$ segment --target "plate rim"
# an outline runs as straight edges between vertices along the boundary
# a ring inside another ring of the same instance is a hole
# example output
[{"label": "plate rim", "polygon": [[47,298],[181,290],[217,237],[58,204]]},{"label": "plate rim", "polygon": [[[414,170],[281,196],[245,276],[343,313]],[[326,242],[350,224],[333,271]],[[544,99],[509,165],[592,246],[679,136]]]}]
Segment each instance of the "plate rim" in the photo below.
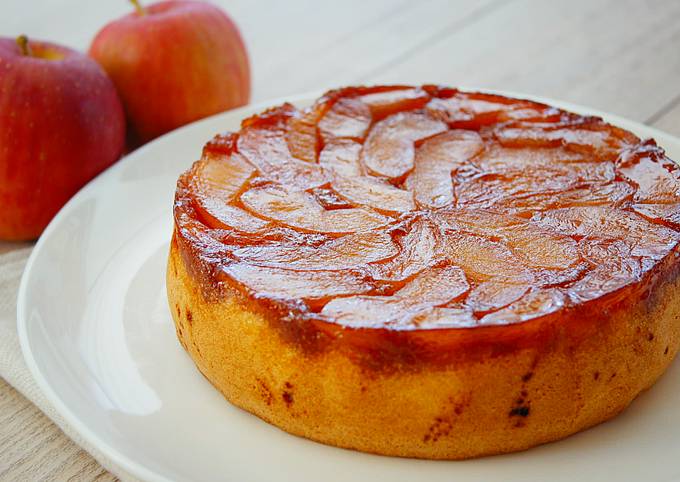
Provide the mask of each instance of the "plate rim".
[{"label": "plate rim", "polygon": [[[17,331],[22,355],[32,377],[39,389],[61,418],[64,423],[84,441],[115,465],[115,469],[146,481],[171,482],[168,478],[134,459],[123,454],[103,440],[78,417],[61,398],[42,372],[35,358],[28,332],[29,323],[27,301],[27,289],[37,259],[51,233],[57,229],[64,217],[79,204],[82,198],[94,190],[112,174],[124,168],[138,156],[142,156],[149,150],[153,150],[157,144],[165,142],[175,135],[188,130],[199,129],[201,125],[210,123],[222,117],[243,117],[245,113],[256,112],[288,102],[294,104],[313,101],[327,91],[316,90],[305,93],[265,100],[213,115],[188,124],[163,135],[127,154],[95,177],[84,186],[64,205],[50,222],[39,238],[31,252],[24,268],[18,290],[16,315],[17,321]],[[656,138],[669,138],[680,144],[680,138],[656,128],[627,118],[577,104],[529,94],[521,92],[465,86],[455,87],[462,91],[482,92],[535,101],[578,113],[603,117],[608,122],[614,125],[623,124],[633,124],[641,126]]]}]

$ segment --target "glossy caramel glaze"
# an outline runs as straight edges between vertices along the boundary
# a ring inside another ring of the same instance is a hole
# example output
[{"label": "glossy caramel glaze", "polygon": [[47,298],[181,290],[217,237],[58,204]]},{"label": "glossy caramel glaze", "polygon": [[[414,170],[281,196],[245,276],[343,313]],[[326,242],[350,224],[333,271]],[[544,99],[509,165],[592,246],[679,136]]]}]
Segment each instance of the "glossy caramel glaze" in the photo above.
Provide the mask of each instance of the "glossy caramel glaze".
[{"label": "glossy caramel glaze", "polygon": [[175,239],[181,255],[209,300],[237,292],[250,308],[266,311],[284,335],[314,349],[339,336],[370,351],[405,361],[415,358],[450,360],[454,355],[441,346],[485,346],[485,352],[510,349],[551,336],[568,325],[582,336],[606,326],[606,313],[653,296],[655,286],[676,277],[680,218],[680,172],[653,140],[643,140],[596,117],[585,117],[531,101],[431,86],[415,87],[356,87],[329,92],[310,108],[302,111],[286,104],[245,120],[239,132],[217,136],[204,147],[203,156],[179,179],[175,204]]}]

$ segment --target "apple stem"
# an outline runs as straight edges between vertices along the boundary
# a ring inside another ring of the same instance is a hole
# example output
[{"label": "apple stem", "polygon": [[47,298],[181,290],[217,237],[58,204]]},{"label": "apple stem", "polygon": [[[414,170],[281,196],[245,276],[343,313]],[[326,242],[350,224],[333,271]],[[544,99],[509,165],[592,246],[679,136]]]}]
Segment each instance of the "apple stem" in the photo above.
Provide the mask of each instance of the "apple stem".
[{"label": "apple stem", "polygon": [[139,0],[130,0],[130,1],[135,8],[137,14],[141,16],[146,14],[146,10],[145,9],[141,4]]},{"label": "apple stem", "polygon": [[19,47],[23,56],[32,56],[33,54],[32,50],[29,44],[28,37],[25,35],[21,35],[16,38],[16,42]]}]

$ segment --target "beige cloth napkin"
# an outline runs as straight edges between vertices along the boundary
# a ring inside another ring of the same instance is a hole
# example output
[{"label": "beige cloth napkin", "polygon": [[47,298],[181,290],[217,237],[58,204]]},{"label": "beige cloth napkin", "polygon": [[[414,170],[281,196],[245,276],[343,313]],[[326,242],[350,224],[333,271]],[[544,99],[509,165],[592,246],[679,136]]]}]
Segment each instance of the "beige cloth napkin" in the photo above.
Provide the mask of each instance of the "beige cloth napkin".
[{"label": "beige cloth napkin", "polygon": [[92,455],[102,466],[124,481],[133,481],[138,480],[127,473],[95,448],[82,439],[79,434],[68,425],[49,403],[33,379],[25,363],[20,347],[17,333],[16,312],[16,303],[20,280],[25,265],[33,246],[21,245],[9,245],[0,243],[0,253],[6,252],[0,255],[0,375],[40,409],[77,444]]}]

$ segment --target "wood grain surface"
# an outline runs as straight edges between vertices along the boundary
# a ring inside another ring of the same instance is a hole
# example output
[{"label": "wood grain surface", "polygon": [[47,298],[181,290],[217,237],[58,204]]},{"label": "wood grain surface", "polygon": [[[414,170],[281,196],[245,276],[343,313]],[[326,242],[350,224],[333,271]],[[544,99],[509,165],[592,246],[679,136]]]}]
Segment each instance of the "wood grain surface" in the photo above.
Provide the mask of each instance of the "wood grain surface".
[{"label": "wood grain surface", "polygon": [[0,378],[0,480],[15,481],[59,480],[111,481],[117,479],[100,466],[96,461],[64,435],[45,415],[3,380]]},{"label": "wood grain surface", "polygon": [[[335,2],[314,0],[264,1],[214,1],[224,7],[239,25],[250,52],[253,75],[253,102],[356,83],[434,83],[502,89],[544,96],[585,105],[648,124],[680,137],[680,3],[676,0],[574,0],[567,2],[536,0],[426,1],[358,0]],[[14,389],[0,380],[0,480],[116,480],[67,438],[52,423]],[[0,12],[0,35],[27,34],[34,37],[56,41],[83,50],[101,25],[129,10],[125,1],[85,2],[78,0],[49,0],[28,4],[23,0],[4,0]],[[16,246],[0,245],[0,251],[8,251]]]}]

